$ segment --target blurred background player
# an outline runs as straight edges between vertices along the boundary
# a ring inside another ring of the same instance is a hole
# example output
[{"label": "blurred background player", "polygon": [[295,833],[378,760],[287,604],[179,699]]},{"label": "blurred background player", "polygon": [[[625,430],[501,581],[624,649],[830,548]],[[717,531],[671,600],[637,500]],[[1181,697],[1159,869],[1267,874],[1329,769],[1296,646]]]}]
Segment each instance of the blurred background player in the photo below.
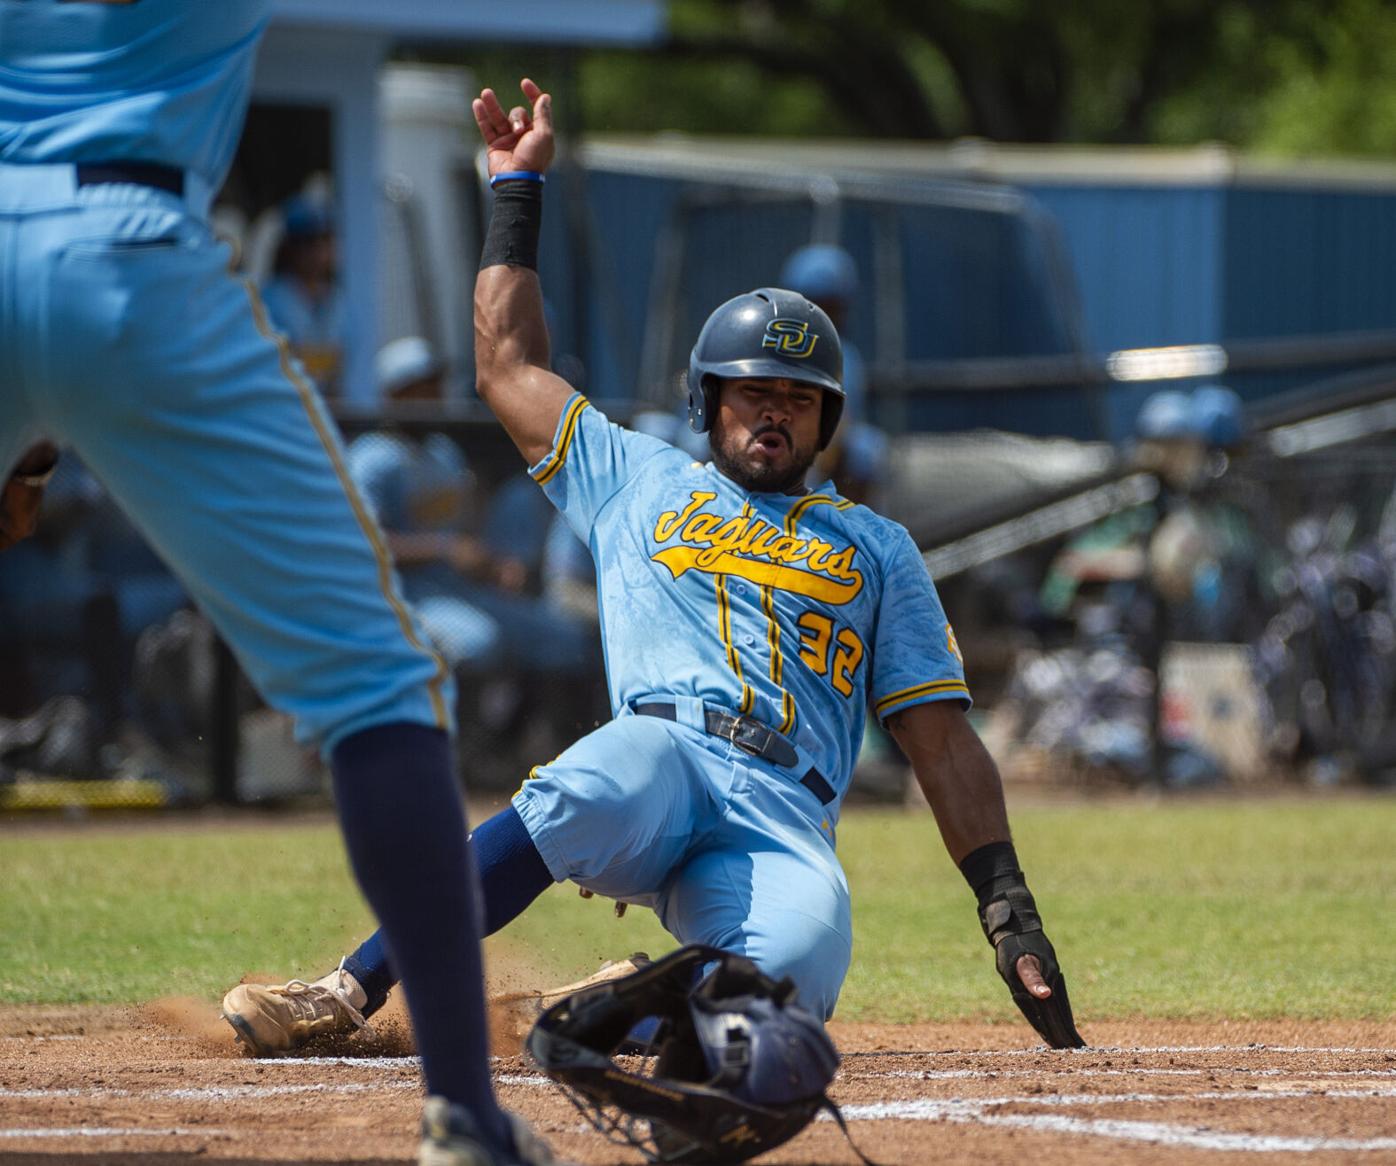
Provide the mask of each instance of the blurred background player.
[{"label": "blurred background player", "polygon": [[294,714],[301,739],[319,744],[329,761],[350,862],[401,969],[429,1090],[420,1160],[434,1165],[539,1162],[547,1156],[498,1108],[489,1079],[474,875],[450,748],[449,678],[441,661],[426,648],[401,599],[382,539],[350,479],[324,406],[248,287],[229,273],[229,252],[207,228],[208,205],[228,169],[246,112],[256,50],[271,8],[265,0],[149,0],[128,4],[35,0],[0,0],[0,467],[7,503],[26,505],[45,477],[26,460],[40,442],[70,443],[214,622],[268,702]]},{"label": "blurred background player", "polygon": [[[806,1008],[824,1020],[832,1014],[852,956],[851,904],[833,844],[869,706],[889,725],[934,811],[946,847],[975,893],[1000,974],[1028,1021],[1055,1047],[1080,1047],[1065,984],[1013,849],[997,770],[963,714],[969,699],[958,649],[924,562],[905,530],[838,495],[829,480],[812,492],[803,484],[816,455],[834,437],[843,403],[839,338],[827,315],[798,293],[766,287],[719,305],[699,333],[689,366],[689,425],[708,436],[713,460],[703,465],[665,441],[614,425],[552,370],[536,265],[544,173],[553,154],[550,98],[528,79],[521,86],[531,107],[505,111],[489,88],[474,103],[496,196],[475,290],[477,387],[530,467],[529,473],[593,552],[613,719],[533,771],[508,807],[475,830],[488,933],[507,924],[553,883],[570,880],[586,891],[652,908],[675,939],[744,954],[772,978],[791,977]],[[348,982],[354,1008],[365,1015],[382,1005],[395,978],[391,954],[375,935],[313,987],[323,995]],[[242,987],[231,993],[224,1012],[253,1030],[267,1053],[298,1046],[281,988]]]},{"label": "blurred background player", "polygon": [[1248,423],[1239,396],[1221,385],[1204,385],[1190,392],[1170,388],[1149,394],[1136,417],[1131,463],[1158,478],[1155,498],[1102,518],[1072,538],[1052,562],[1040,592],[1042,611],[1072,627],[1071,643],[1021,667],[1015,680],[1016,705],[1029,710],[1017,732],[1137,783],[1153,781],[1172,786],[1213,783],[1224,777],[1219,760],[1170,734],[1161,681],[1165,645],[1176,642],[1243,643],[1259,634],[1272,601],[1263,593],[1264,553],[1250,520],[1227,488],[1231,461],[1243,447]]},{"label": "blurred background player", "polygon": [[[471,742],[476,767],[490,767],[483,781],[516,787],[528,767],[516,754],[512,739],[530,714],[558,724],[540,753],[556,752],[576,731],[563,732],[592,703],[590,682],[601,665],[593,619],[581,619],[535,592],[549,515],[536,487],[522,474],[508,480],[486,500],[459,444],[441,432],[414,433],[403,427],[388,427],[356,437],[349,449],[349,469],[385,534],[407,596],[430,638],[460,680],[463,729],[477,738]],[[442,402],[447,370],[425,338],[404,337],[384,345],[375,361],[381,398],[390,415],[394,404]],[[546,689],[548,700],[530,699]]]},{"label": "blurred background player", "polygon": [[[477,483],[458,444],[440,432],[416,436],[391,427],[358,436],[348,448],[349,470],[384,531],[406,594],[435,645],[452,668],[477,671],[500,660],[502,631],[494,619],[465,598],[464,581],[475,578],[512,589],[520,585],[522,568],[515,560],[497,560],[482,540],[470,532],[478,519]],[[380,399],[387,408],[402,402],[439,402],[443,397],[446,370],[427,341],[419,337],[407,337],[385,344],[375,360]]]},{"label": "blurred background player", "polygon": [[131,681],[137,640],[146,629],[163,622],[188,602],[181,587],[138,535],[76,454],[65,450],[44,490],[43,521],[33,537],[14,547],[0,564],[0,608],[7,617],[0,625],[0,650],[7,660],[0,711],[21,707],[36,709],[19,722],[0,719],[0,761],[51,776],[84,779],[113,776],[127,759],[126,743],[117,742],[132,727],[136,709]]},{"label": "blurred background player", "polygon": [[839,429],[815,462],[811,475],[820,480],[831,478],[838,484],[841,494],[854,501],[875,506],[887,476],[888,440],[884,432],[868,421],[868,388],[865,362],[857,346],[847,338],[848,318],[859,297],[860,281],[855,261],[845,249],[831,244],[811,244],[794,251],[783,264],[778,281],[780,287],[799,292],[826,312],[841,337],[844,359],[845,408]]},{"label": "blurred background player", "polygon": [[333,215],[326,199],[302,193],[287,200],[282,209],[283,234],[274,257],[272,273],[261,288],[264,302],[273,324],[286,335],[292,351],[323,396],[338,396],[345,356],[347,317],[343,290],[339,280],[338,249]]}]

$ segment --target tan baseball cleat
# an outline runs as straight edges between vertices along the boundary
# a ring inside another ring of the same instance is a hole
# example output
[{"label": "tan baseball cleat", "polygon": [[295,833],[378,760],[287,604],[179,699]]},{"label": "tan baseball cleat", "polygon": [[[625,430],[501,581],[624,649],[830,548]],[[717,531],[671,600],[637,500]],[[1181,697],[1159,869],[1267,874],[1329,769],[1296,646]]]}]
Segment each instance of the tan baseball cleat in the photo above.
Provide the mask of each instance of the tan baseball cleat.
[{"label": "tan baseball cleat", "polygon": [[547,989],[531,989],[524,991],[509,991],[490,997],[490,1004],[514,1004],[520,1001],[534,1001],[539,1012],[547,1011],[562,998],[582,989],[617,980],[652,964],[652,959],[641,950],[622,959],[607,959],[598,971],[594,972],[583,980]]},{"label": "tan baseball cleat", "polygon": [[258,1056],[270,1056],[295,1051],[317,1037],[349,1034],[366,1025],[361,1010],[367,1003],[366,993],[342,966],[313,983],[294,979],[283,985],[239,984],[226,994],[222,1003],[222,1015],[233,1028],[237,1039]]},{"label": "tan baseball cleat", "polygon": [[535,993],[540,1013],[572,993],[617,979],[647,967],[652,961],[645,952],[636,952],[623,959],[603,963],[600,969],[590,976],[576,982]]}]

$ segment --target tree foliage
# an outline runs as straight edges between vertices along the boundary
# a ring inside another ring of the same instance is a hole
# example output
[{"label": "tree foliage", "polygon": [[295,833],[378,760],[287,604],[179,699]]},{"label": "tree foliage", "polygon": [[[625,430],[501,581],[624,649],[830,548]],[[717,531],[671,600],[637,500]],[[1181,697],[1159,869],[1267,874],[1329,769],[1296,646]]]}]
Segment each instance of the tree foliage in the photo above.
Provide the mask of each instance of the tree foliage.
[{"label": "tree foliage", "polygon": [[1208,139],[1279,152],[1384,152],[1396,150],[1396,84],[1388,79],[1396,43],[1396,7],[1381,0],[903,0],[670,0],[670,31],[662,45],[641,52],[591,51],[581,58],[578,77],[586,127],[594,131],[660,131],[937,140],[966,136],[1030,143],[1190,143]]}]

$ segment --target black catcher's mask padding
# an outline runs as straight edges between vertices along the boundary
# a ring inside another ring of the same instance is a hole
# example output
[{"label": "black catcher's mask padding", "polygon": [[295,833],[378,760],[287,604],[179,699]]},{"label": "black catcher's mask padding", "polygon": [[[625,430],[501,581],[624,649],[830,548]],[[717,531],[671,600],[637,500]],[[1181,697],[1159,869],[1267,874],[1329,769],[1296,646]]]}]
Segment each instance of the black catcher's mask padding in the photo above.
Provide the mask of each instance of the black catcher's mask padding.
[{"label": "black catcher's mask padding", "polygon": [[[783,1143],[803,1129],[827,1102],[826,1092],[840,1059],[821,1022],[794,1003],[795,987],[789,979],[774,981],[743,956],[691,944],[631,975],[576,993],[543,1012],[528,1036],[525,1048],[596,1128],[613,1141],[638,1147],[652,1161],[680,1163],[726,1163],[743,1161]],[[635,1056],[615,1061],[637,1023],[649,1017],[659,1022],[653,1040]],[[713,967],[698,981],[702,968]]]},{"label": "black catcher's mask padding", "polygon": [[785,378],[823,388],[818,448],[827,448],[838,426],[844,403],[842,345],[836,329],[824,311],[799,293],[777,288],[761,288],[731,299],[716,308],[706,321],[691,352],[688,376],[688,415],[691,428],[698,433],[710,431],[715,417],[721,380],[735,378]]}]

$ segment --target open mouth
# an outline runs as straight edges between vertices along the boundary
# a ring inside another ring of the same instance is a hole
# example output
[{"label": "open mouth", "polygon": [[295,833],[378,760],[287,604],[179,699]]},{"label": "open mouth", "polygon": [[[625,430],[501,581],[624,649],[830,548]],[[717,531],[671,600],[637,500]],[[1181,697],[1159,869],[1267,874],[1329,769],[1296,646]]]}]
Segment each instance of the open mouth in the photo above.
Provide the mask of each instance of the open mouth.
[{"label": "open mouth", "polygon": [[756,436],[755,443],[756,447],[769,455],[778,454],[789,449],[789,443],[785,437],[777,431],[771,430]]}]

